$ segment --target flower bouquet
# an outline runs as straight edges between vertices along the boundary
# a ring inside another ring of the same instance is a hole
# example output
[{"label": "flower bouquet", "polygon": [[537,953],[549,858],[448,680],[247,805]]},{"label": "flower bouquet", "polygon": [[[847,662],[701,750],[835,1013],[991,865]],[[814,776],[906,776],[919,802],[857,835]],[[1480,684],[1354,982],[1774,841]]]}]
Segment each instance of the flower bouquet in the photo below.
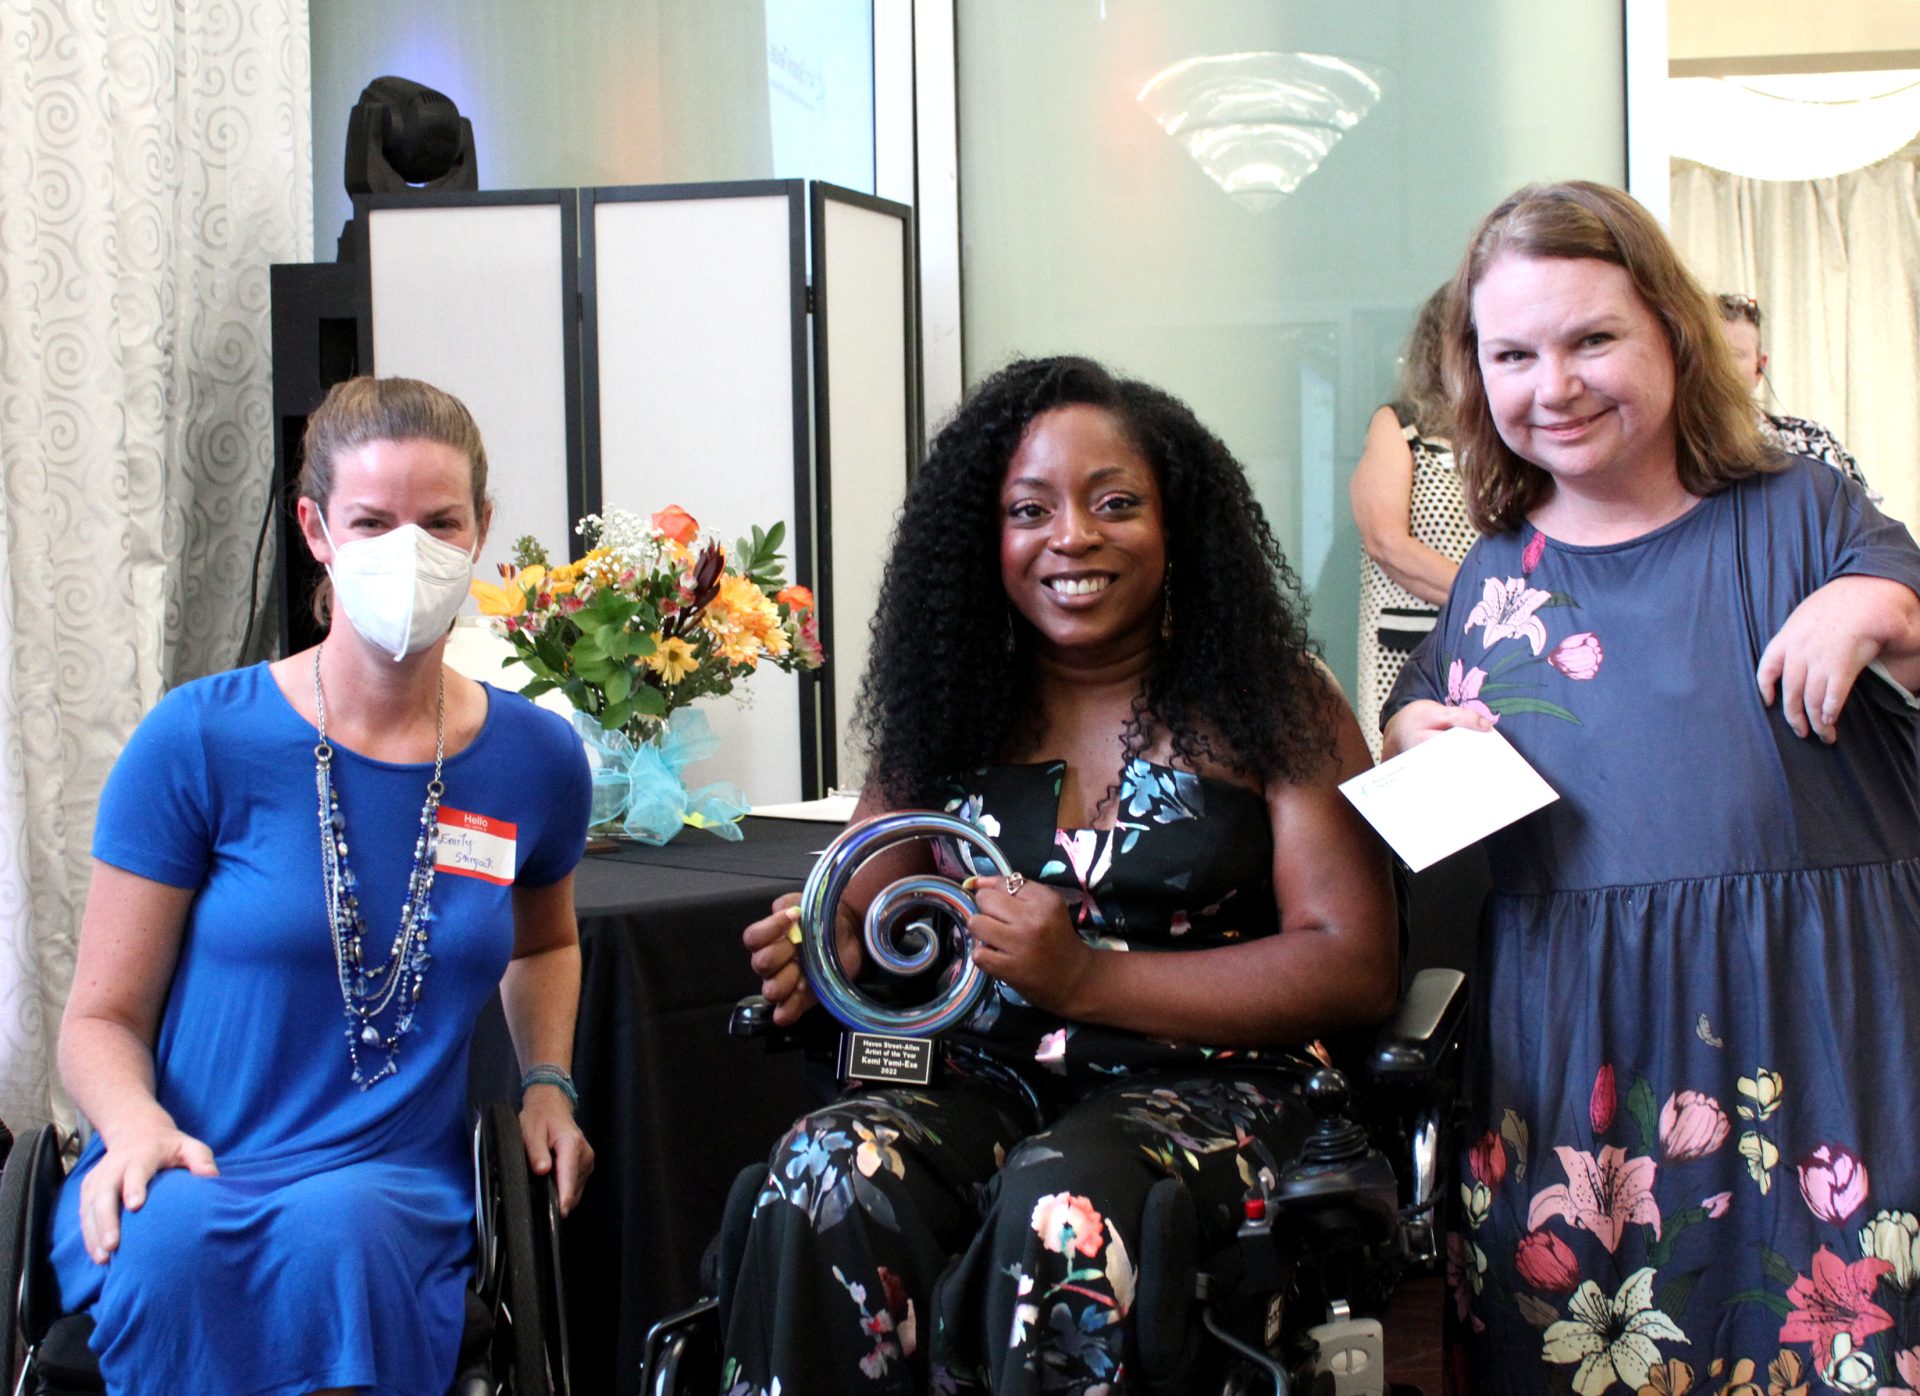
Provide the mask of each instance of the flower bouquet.
[{"label": "flower bouquet", "polygon": [[785,529],[781,522],[737,541],[731,554],[678,505],[645,517],[617,510],[583,518],[577,527],[589,550],[577,560],[555,565],[535,538],[520,538],[498,584],[475,581],[471,588],[480,608],[515,651],[505,662],[524,664],[533,675],[520,690],[529,697],[556,690],[567,698],[595,766],[595,824],[662,844],[688,822],[736,839],[746,800],[730,785],[689,792],[680,777],[682,767],[711,753],[715,744],[700,713],[683,710],[698,699],[729,693],[764,661],[784,671],[818,668],[824,661],[813,598],[807,587],[785,584],[781,552]]}]

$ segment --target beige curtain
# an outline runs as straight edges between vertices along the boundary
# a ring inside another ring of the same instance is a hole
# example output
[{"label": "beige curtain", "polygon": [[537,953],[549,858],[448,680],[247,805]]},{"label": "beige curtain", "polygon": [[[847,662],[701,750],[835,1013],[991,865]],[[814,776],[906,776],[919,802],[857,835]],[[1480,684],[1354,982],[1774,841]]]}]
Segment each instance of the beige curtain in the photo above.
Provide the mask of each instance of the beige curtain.
[{"label": "beige curtain", "polygon": [[1889,513],[1920,529],[1920,411],[1916,411],[1916,388],[1920,386],[1920,147],[1911,146],[1893,157],[1857,172],[1818,181],[1774,182],[1747,178],[1680,160],[1672,170],[1672,235],[1709,290],[1749,293],[1761,302],[1765,318],[1763,348],[1771,357],[1768,373],[1776,395],[1768,409],[1823,422],[1852,450]]},{"label": "beige curtain", "polygon": [[272,427],[267,266],[311,258],[311,158],[307,0],[0,0],[0,1117],[17,1129],[53,1112],[52,1043],[69,982],[98,789],[133,725],[170,684],[234,664],[244,630],[254,541],[270,487]]}]

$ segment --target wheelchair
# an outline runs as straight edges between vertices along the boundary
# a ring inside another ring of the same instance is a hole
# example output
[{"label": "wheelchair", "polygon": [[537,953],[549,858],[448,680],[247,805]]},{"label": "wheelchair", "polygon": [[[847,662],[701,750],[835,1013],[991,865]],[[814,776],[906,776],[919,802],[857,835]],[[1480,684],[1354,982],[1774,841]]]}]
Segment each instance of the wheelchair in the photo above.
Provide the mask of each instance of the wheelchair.
[{"label": "wheelchair", "polygon": [[[1164,1179],[1149,1192],[1141,1231],[1139,1274],[1127,1368],[1135,1387],[1156,1396],[1198,1392],[1379,1396],[1386,1391],[1380,1312],[1402,1274],[1440,1262],[1438,1207],[1465,1006],[1465,977],[1456,969],[1425,969],[1415,976],[1391,1020],[1369,1035],[1333,1045],[1333,1064],[1308,1076],[1303,1093],[1315,1121],[1294,1169],[1248,1190],[1236,1236],[1213,1254],[1198,1254],[1193,1202],[1180,1182]],[[972,843],[1005,873],[991,842],[960,820],[918,812],[884,816],[848,830],[824,854],[801,897],[802,952],[814,991],[834,1018],[853,1031],[929,1036],[965,1016],[966,972],[956,961],[934,1003],[902,1010],[876,1005],[848,984],[827,948],[835,910],[862,847],[936,834]],[[767,1165],[756,1161],[735,1178],[705,1271],[710,1296],[654,1324],[645,1341],[641,1389],[650,1396],[689,1396],[718,1390],[720,1338]],[[890,967],[925,969],[941,935],[918,913],[933,905],[959,917],[970,910],[954,884],[926,877],[882,891],[868,917],[869,958]],[[820,1034],[773,1029],[770,1005],[756,995],[738,1003],[728,1032],[821,1054]],[[1357,1099],[1348,1087],[1348,1070],[1365,1086]],[[908,950],[888,941],[903,923]]]},{"label": "wheelchair", "polygon": [[[527,1165],[516,1113],[504,1102],[484,1107],[474,1127],[472,1154],[476,1196],[474,1274],[466,1294],[466,1312],[451,1396],[567,1396],[570,1390],[563,1291],[560,1278],[558,1205],[553,1178],[536,1178]],[[12,1304],[0,1340],[0,1369],[15,1396],[64,1396],[105,1390],[89,1341],[94,1323],[85,1313],[60,1315],[50,1259],[54,1210],[67,1169],[57,1129],[47,1124],[15,1142],[0,1173],[0,1291]]]}]

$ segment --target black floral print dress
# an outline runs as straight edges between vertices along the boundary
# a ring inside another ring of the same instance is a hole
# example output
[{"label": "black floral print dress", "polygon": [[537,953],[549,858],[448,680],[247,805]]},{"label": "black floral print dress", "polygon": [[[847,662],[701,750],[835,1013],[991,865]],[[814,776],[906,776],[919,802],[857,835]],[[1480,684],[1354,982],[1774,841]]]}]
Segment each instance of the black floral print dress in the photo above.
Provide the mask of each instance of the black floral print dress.
[{"label": "black floral print dress", "polygon": [[[956,1040],[970,1050],[933,1087],[859,1090],[800,1120],[775,1148],[755,1211],[740,1279],[727,1297],[725,1392],[732,1396],[982,1390],[1116,1396],[1127,1389],[1128,1322],[1136,1291],[1140,1217],[1149,1188],[1176,1176],[1194,1195],[1203,1246],[1230,1237],[1247,1186],[1290,1165],[1307,1125],[1296,1084],[1315,1063],[1295,1050],[1235,1051],[1151,1041],[1129,1032],[1057,1020],[996,985]],[[1272,832],[1261,795],[1226,782],[1135,759],[1121,775],[1117,824],[1111,830],[1057,828],[1064,763],[991,767],[960,783],[950,807],[995,839],[1016,869],[1061,891],[1084,939],[1113,953],[1199,949],[1279,932],[1272,890]],[[1019,1073],[1044,1103],[1045,1127],[1007,1073]],[[965,874],[965,853],[942,850],[945,869]]]}]

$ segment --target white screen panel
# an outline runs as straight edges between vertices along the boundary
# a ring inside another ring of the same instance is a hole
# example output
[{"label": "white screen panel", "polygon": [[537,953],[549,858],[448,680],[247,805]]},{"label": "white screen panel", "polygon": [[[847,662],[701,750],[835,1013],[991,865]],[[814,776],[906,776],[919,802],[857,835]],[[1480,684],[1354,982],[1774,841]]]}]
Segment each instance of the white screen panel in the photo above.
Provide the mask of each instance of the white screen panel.
[{"label": "white screen panel", "polygon": [[[730,546],[754,524],[787,523],[787,575],[794,577],[794,379],[790,200],[780,195],[598,202],[593,207],[602,505],[645,514],[676,502]],[[690,786],[725,778],[741,786],[755,804],[796,800],[802,795],[798,677],[766,667],[741,686],[747,701],[722,700],[702,705],[722,741],[719,754],[687,772]]]},{"label": "white screen panel", "polygon": [[573,520],[569,517],[563,280],[563,222],[558,203],[373,209],[368,220],[374,366],[379,375],[421,378],[459,397],[473,413],[487,448],[494,519],[476,574],[490,580],[521,534],[535,534],[557,558],[568,555]]},{"label": "white screen panel", "polygon": [[867,661],[869,626],[878,597],[892,530],[904,497],[908,472],[907,309],[905,302],[906,224],[899,216],[828,198],[823,203],[822,226],[814,230],[824,252],[829,444],[824,447],[830,491],[831,634],[823,636],[831,658],[826,674],[833,695],[838,759],[836,785],[856,789],[865,772],[848,739],[853,709]]}]

